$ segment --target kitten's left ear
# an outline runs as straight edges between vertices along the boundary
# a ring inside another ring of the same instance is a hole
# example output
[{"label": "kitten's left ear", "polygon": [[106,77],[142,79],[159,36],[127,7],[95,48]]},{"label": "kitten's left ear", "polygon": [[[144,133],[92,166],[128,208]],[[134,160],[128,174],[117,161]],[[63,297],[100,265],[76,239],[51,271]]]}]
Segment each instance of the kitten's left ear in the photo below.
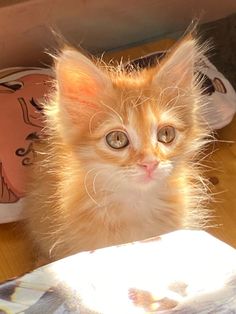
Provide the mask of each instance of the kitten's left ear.
[{"label": "kitten's left ear", "polygon": [[193,38],[192,35],[188,35],[177,44],[164,58],[159,65],[157,73],[154,79],[156,79],[160,81],[163,80],[170,85],[179,86],[186,85],[190,86],[194,81],[195,67],[196,63],[200,60],[201,55],[203,54],[202,50],[199,46],[196,39]]},{"label": "kitten's left ear", "polygon": [[59,56],[56,65],[56,74],[58,85],[59,99],[60,97],[60,104],[73,120],[77,120],[90,111],[96,110],[103,95],[111,86],[111,82],[107,74],[99,68],[88,58],[74,49],[65,48]]}]

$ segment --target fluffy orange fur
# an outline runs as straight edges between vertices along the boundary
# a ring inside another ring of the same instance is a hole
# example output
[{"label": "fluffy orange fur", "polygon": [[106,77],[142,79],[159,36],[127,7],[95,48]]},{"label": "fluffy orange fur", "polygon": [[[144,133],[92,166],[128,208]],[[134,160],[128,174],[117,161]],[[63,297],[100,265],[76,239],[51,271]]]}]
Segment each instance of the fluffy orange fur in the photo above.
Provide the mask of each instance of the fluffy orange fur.
[{"label": "fluffy orange fur", "polygon": [[[195,66],[204,51],[191,36],[187,36],[176,45],[156,67],[127,73],[119,67],[115,69],[92,61],[72,48],[66,48],[56,57],[55,69],[56,75],[55,90],[51,95],[51,100],[45,106],[45,138],[36,143],[37,156],[25,205],[28,228],[42,256],[54,260],[73,253],[147,238],[181,228],[198,228],[205,224],[207,213],[204,206],[206,199],[206,187],[197,161],[210,132],[203,116],[206,109],[206,99],[201,95],[200,83],[195,72]],[[116,150],[106,144],[106,135],[115,129],[126,133],[130,145]],[[170,143],[163,143],[157,140],[157,132],[165,126],[172,126],[175,131],[175,139]],[[154,160],[157,164],[151,180],[145,180],[145,170],[139,166],[140,162]]]}]

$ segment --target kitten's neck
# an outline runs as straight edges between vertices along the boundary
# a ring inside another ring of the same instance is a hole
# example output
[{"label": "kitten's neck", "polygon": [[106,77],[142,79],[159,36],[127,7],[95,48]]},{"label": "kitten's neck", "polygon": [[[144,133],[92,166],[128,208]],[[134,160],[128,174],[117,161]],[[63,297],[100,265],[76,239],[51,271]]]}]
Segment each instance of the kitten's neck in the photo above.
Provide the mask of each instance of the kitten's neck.
[{"label": "kitten's neck", "polygon": [[118,189],[114,189],[107,187],[106,189],[98,191],[98,193],[91,198],[90,194],[90,199],[91,205],[98,207],[101,211],[102,208],[107,211],[109,209],[109,213],[113,212],[117,215],[117,211],[125,216],[129,215],[140,216],[146,216],[148,212],[153,213],[157,212],[161,214],[161,212],[168,212],[173,211],[177,205],[175,201],[173,204],[170,200],[176,193],[176,191],[173,191],[169,188],[160,187],[159,185],[155,185],[148,187],[144,186],[126,186],[122,185]]}]

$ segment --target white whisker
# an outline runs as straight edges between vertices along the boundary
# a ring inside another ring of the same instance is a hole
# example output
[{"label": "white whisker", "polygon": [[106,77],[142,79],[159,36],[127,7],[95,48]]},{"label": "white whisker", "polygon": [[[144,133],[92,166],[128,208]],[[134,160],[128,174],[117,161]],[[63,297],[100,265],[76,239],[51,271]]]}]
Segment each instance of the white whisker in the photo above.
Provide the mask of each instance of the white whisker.
[{"label": "white whisker", "polygon": [[108,105],[103,102],[101,102],[101,104],[109,109],[114,113],[116,113],[114,114],[118,117],[122,124],[124,124],[123,121],[123,119],[119,113],[114,109]]},{"label": "white whisker", "polygon": [[92,134],[92,123],[94,118],[99,114],[105,112],[103,111],[97,111],[99,112],[95,112],[93,115],[93,116],[90,117],[89,124],[89,130],[91,136]]},{"label": "white whisker", "polygon": [[103,170],[100,171],[95,174],[93,181],[93,185],[92,183],[93,187],[93,190],[94,194],[97,194],[96,187],[96,180],[98,176]]},{"label": "white whisker", "polygon": [[86,174],[84,178],[84,185],[86,192],[89,197],[97,206],[101,207],[101,206],[93,197],[90,193],[87,186],[87,180],[90,173],[96,169],[94,168],[92,169],[90,169]]}]

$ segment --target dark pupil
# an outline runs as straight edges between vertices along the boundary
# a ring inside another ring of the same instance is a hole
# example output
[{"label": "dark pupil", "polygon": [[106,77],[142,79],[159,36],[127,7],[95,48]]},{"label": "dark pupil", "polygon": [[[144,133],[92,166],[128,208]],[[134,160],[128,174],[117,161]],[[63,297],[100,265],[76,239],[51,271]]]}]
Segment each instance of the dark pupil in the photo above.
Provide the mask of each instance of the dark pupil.
[{"label": "dark pupil", "polygon": [[168,129],[167,128],[165,131],[165,135],[167,141],[169,133]]}]

